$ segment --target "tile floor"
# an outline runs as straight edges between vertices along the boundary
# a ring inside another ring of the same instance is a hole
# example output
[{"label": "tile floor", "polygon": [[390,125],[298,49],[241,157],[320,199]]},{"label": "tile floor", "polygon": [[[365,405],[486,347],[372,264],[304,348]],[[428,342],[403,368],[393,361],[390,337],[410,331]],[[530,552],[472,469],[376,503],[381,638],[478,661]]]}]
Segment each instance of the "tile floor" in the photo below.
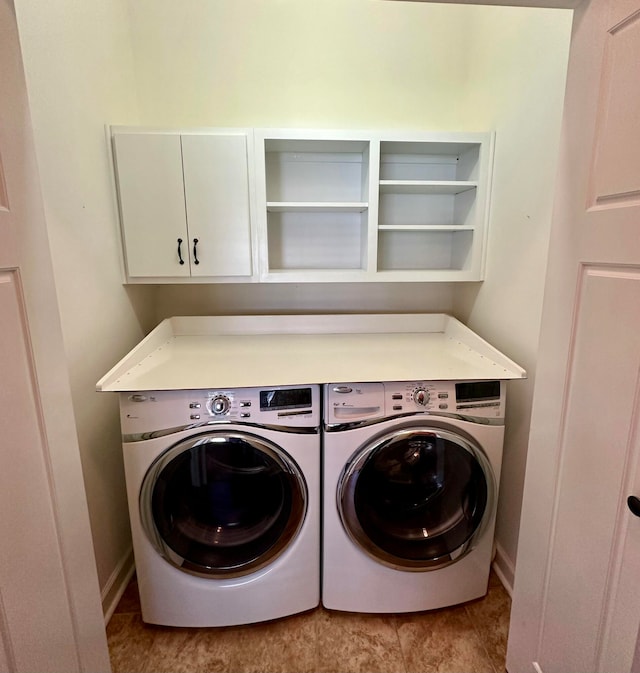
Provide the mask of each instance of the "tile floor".
[{"label": "tile floor", "polygon": [[493,573],[486,598],[452,608],[413,614],[371,615],[333,612],[320,608],[297,615],[265,623],[236,627],[212,628],[176,628],[147,625],[142,622],[135,578],[129,585],[107,627],[110,655],[114,673],[454,673],[503,673],[510,606],[510,597]]}]

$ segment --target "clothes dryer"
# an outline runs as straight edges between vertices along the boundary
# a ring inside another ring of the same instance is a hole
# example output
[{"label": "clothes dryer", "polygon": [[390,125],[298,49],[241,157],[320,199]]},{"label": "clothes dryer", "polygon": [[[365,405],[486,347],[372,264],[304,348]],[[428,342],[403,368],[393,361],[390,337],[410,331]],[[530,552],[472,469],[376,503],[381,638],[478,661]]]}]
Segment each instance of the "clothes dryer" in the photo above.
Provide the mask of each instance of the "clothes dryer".
[{"label": "clothes dryer", "polygon": [[412,382],[342,383],[324,386],[324,479],[323,568],[322,603],[329,609],[371,613],[420,611],[444,607],[478,598],[486,594],[493,549],[493,539],[504,435],[505,383],[501,381],[420,381]]},{"label": "clothes dryer", "polygon": [[310,609],[320,604],[320,387],[315,385],[215,390],[190,390],[120,393],[126,485],[143,621],[172,626],[223,626],[264,621]]}]

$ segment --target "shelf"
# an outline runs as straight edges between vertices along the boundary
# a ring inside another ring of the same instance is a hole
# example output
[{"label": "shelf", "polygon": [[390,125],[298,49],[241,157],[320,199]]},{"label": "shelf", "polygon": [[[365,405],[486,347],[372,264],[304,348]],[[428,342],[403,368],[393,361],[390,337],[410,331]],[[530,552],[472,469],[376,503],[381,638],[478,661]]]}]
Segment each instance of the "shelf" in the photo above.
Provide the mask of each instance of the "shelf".
[{"label": "shelf", "polygon": [[366,211],[368,207],[368,203],[364,202],[267,202],[266,206],[268,212],[274,213],[281,212],[315,212],[320,213],[349,212],[360,213]]},{"label": "shelf", "polygon": [[364,141],[325,139],[306,139],[264,138],[266,194],[267,203],[285,204],[294,203],[357,203],[365,201],[368,196],[369,143]]},{"label": "shelf", "polygon": [[454,195],[477,188],[477,182],[455,181],[439,181],[415,180],[411,181],[399,180],[381,180],[379,184],[381,194],[431,194]]},{"label": "shelf", "polygon": [[380,194],[378,213],[378,224],[384,226],[421,226],[425,227],[436,226],[472,227],[476,224],[475,209],[477,190],[473,189],[456,194],[449,194],[425,192],[408,192],[386,191]]},{"label": "shelf", "polygon": [[423,162],[430,159],[436,158],[441,162],[445,160],[455,160],[459,157],[477,149],[479,145],[479,141],[468,142],[417,140],[402,141],[390,140],[382,140],[381,145],[381,153],[383,157],[401,156],[404,161],[413,160],[417,162]]},{"label": "shelf", "polygon": [[399,224],[401,225],[378,225],[378,231],[421,231],[425,232],[444,231],[473,231],[475,227],[466,225],[413,225],[409,224],[405,225]]},{"label": "shelf", "polygon": [[367,236],[367,214],[359,210],[338,209],[329,211],[316,209],[298,210],[285,209],[280,211],[269,212],[267,220],[268,266],[269,273],[282,270],[362,269],[366,268]]},{"label": "shelf", "polygon": [[[468,247],[473,245],[473,234],[478,223],[476,203],[478,198],[480,173],[478,168],[481,144],[470,142],[423,142],[417,141],[382,141],[380,148],[380,169],[378,189],[378,249],[378,271],[389,268],[423,270],[450,269],[467,270],[469,262]],[[425,236],[433,236],[427,246]]]},{"label": "shelf", "polygon": [[380,148],[380,180],[385,181],[472,181],[478,180],[478,169],[481,143],[470,143],[417,141],[411,142],[382,141]]},{"label": "shelf", "polygon": [[470,270],[472,256],[474,233],[471,228],[461,229],[438,230],[432,231],[426,228],[406,230],[393,227],[380,230],[379,239],[377,267],[378,271],[418,271],[437,270],[449,272],[454,271],[464,272]]},{"label": "shelf", "polygon": [[264,282],[272,282],[276,283],[285,282],[299,282],[303,283],[309,281],[309,274],[313,272],[314,282],[323,283],[363,282],[372,279],[365,270],[360,268],[346,268],[342,267],[333,269],[301,268],[294,267],[285,269],[272,269],[260,279]]}]

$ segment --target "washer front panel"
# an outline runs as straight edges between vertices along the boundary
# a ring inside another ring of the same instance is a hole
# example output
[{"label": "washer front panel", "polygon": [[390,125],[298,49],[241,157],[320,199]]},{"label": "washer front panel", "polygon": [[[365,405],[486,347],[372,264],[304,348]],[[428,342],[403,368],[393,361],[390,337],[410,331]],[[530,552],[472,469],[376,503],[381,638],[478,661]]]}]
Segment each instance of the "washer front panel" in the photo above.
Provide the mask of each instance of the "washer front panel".
[{"label": "washer front panel", "polygon": [[171,564],[188,573],[211,578],[227,578],[249,574],[271,563],[288,548],[302,527],[308,507],[308,495],[305,480],[298,466],[288,454],[273,442],[248,432],[219,429],[190,437],[169,448],[156,459],[147,472],[141,486],[139,501],[142,524],[147,536],[158,552]]},{"label": "washer front panel", "polygon": [[375,560],[398,569],[419,571],[432,570],[450,565],[468,553],[482,534],[493,513],[496,495],[496,481],[489,461],[481,448],[456,433],[414,422],[410,425],[388,431],[366,443],[354,453],[341,474],[337,488],[337,506],[343,527],[353,542]]},{"label": "washer front panel", "polygon": [[296,432],[315,432],[320,424],[320,389],[318,385],[302,385],[253,388],[159,391],[145,391],[120,394],[121,428],[125,442],[140,441],[176,433],[186,429],[233,423],[259,428],[271,428]]}]

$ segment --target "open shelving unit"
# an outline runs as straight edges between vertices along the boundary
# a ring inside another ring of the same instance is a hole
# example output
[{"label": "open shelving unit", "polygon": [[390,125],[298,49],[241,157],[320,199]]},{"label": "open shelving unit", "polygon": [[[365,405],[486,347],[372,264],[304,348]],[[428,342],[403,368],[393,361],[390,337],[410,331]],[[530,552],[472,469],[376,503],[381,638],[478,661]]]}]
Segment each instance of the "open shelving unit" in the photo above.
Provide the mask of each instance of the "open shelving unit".
[{"label": "open shelving unit", "polygon": [[419,141],[384,141],[380,142],[380,166],[377,270],[381,272],[392,271],[436,272],[462,275],[473,271],[478,243],[476,234],[482,231],[482,224],[477,216],[481,176],[482,141],[465,142]]},{"label": "open shelving unit", "polygon": [[264,188],[266,218],[262,239],[262,260],[266,263],[268,275],[278,278],[307,275],[316,271],[324,277],[330,272],[362,273],[367,267],[367,242],[369,195],[369,142],[353,139],[265,137],[259,143],[264,152]]},{"label": "open shelving unit", "polygon": [[256,174],[264,179],[257,185],[258,213],[262,215],[258,237],[261,242],[261,281],[363,281],[482,280],[493,138],[490,133],[423,133],[413,134],[350,132],[268,130],[256,132]]}]

